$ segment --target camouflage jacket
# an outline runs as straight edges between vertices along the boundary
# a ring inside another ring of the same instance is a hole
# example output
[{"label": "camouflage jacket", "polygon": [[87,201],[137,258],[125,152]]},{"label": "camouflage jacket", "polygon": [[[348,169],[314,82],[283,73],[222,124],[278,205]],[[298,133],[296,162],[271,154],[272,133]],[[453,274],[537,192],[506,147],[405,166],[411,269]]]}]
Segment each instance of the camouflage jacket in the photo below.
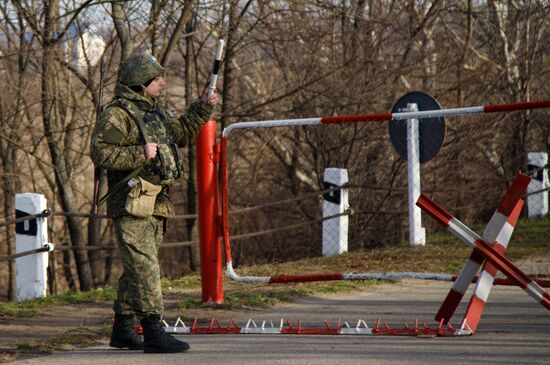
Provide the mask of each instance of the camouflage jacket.
[{"label": "camouflage jacket", "polygon": [[[109,190],[121,180],[131,171],[139,167],[144,167],[139,176],[157,185],[160,181],[160,177],[155,175],[150,167],[151,163],[146,158],[144,152],[145,141],[137,122],[127,111],[120,107],[114,102],[107,106],[99,118],[92,135],[90,156],[95,165],[107,170]],[[191,142],[204,123],[209,119],[214,107],[198,100],[190,105],[184,113],[177,118],[169,111],[161,109],[163,115],[170,128],[172,142],[182,147]],[[158,106],[155,99],[138,94],[123,84],[118,83],[115,89],[115,99],[123,99],[131,101],[143,118],[157,110]],[[125,185],[110,196],[107,202],[109,216],[114,218],[127,214],[124,207],[129,190],[129,186]],[[174,215],[174,207],[165,189],[157,197],[154,212],[154,216],[170,217]]]}]

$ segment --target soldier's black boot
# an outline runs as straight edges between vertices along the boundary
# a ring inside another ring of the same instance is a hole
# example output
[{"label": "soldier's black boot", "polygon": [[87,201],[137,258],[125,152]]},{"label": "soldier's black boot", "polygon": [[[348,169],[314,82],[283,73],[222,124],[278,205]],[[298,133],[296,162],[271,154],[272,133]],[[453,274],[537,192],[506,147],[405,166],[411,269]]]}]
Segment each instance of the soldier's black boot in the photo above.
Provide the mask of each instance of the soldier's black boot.
[{"label": "soldier's black boot", "polygon": [[134,315],[127,315],[115,314],[115,320],[113,326],[110,342],[110,347],[121,348],[127,348],[131,350],[143,350],[144,344],[140,337],[136,332],[134,328]]},{"label": "soldier's black boot", "polygon": [[190,347],[186,342],[178,340],[165,332],[160,320],[160,316],[156,315],[150,315],[141,320],[144,336],[144,352],[149,353],[176,353],[188,351]]}]

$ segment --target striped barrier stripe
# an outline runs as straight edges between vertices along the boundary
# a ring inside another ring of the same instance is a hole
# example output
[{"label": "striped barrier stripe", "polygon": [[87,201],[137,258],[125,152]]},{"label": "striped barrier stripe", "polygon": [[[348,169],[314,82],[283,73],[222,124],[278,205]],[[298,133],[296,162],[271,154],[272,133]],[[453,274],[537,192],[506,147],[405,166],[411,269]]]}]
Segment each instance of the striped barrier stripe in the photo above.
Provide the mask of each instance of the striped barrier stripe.
[{"label": "striped barrier stripe", "polygon": [[[507,278],[495,278],[494,281],[493,285],[506,286],[516,286],[512,281]],[[550,280],[542,279],[534,279],[535,282],[542,287],[546,288],[550,288]],[[474,283],[478,281],[479,277],[475,277],[473,281]]]},{"label": "striped barrier stripe", "polygon": [[330,116],[298,119],[268,120],[233,123],[222,130],[222,137],[227,138],[231,131],[235,129],[256,128],[266,128],[286,126],[298,126],[326,124],[340,124],[366,122],[410,119],[411,118],[427,118],[476,114],[502,112],[509,112],[550,107],[550,100],[542,100],[538,101],[523,102],[507,104],[480,106],[434,110],[429,110],[410,112],[386,113],[356,115],[346,116]]},{"label": "striped barrier stripe", "polygon": [[452,116],[471,114],[491,113],[500,112],[508,112],[522,110],[542,108],[550,107],[550,100],[541,100],[543,101],[524,102],[508,104],[481,106],[435,110],[429,110],[409,112],[405,112],[378,114],[373,114],[349,116],[345,116],[325,117],[321,118],[321,123],[352,123],[370,121],[400,120],[414,118],[426,118]]},{"label": "striped barrier stripe", "polygon": [[[342,273],[322,274],[300,275],[262,276],[240,276],[234,271],[231,260],[227,262],[226,270],[228,277],[233,280],[239,282],[261,284],[288,283],[322,281],[351,280],[401,280],[405,279],[428,280],[455,282],[459,277],[454,275],[439,273],[405,272],[376,272],[354,273]],[[499,278],[495,280],[495,285],[512,286],[516,283],[506,278]],[[536,282],[541,286],[546,287],[550,287],[550,280],[545,280],[537,279]],[[481,279],[475,275],[470,283],[476,283]]]},{"label": "striped barrier stripe", "polygon": [[224,40],[219,38],[218,42],[215,55],[215,59],[213,69],[211,76],[210,83],[208,89],[208,97],[211,98],[216,88],[217,81],[223,52],[224,44]]},{"label": "striped barrier stripe", "polygon": [[[512,214],[514,207],[517,209],[518,202],[531,180],[530,176],[519,173],[505,195],[496,211],[493,215],[484,232],[483,237],[486,241],[507,246],[516,223],[510,224],[509,218]],[[460,274],[440,307],[435,317],[437,321],[443,320],[445,324],[451,319],[462,299],[469,285],[472,281],[484,260],[484,257],[473,251],[460,273]],[[518,210],[521,211],[521,205]]]},{"label": "striped barrier stripe", "polygon": [[424,194],[422,194],[417,201],[417,205],[424,211],[447,229],[451,233],[467,244],[473,247],[475,251],[484,256],[484,258],[493,264],[511,280],[539,302],[546,308],[550,310],[550,295],[539,285],[508,259],[492,247],[478,235],[464,224],[454,217],[443,208],[435,203]]},{"label": "striped barrier stripe", "polygon": [[445,324],[449,322],[462,299],[467,289],[477,272],[483,259],[483,257],[474,252],[470,256],[450,290],[441,305],[435,317],[436,322],[442,320]]}]

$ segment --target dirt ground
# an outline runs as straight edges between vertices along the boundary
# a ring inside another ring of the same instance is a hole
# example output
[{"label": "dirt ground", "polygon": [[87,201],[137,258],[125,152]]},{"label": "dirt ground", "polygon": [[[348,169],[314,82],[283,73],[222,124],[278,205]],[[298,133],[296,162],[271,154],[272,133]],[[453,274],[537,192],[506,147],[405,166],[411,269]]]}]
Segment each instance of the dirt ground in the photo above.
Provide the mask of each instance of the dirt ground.
[{"label": "dirt ground", "polygon": [[[37,315],[27,318],[0,317],[0,362],[8,362],[18,359],[36,356],[57,349],[68,349],[77,347],[88,346],[99,343],[107,343],[110,332],[113,314],[111,302],[99,302],[70,305],[53,305],[39,309]],[[165,311],[164,316],[169,324],[175,323],[176,318],[182,316],[187,323],[195,318],[205,321],[215,318],[226,321],[230,319],[243,319],[253,315],[258,311],[252,310],[246,310],[232,311],[224,309],[204,308],[183,311],[176,309],[176,303],[185,297],[185,293],[179,292],[165,293]],[[526,259],[516,263],[528,274],[537,277],[550,278],[550,253]],[[349,294],[341,293],[342,297]]]}]

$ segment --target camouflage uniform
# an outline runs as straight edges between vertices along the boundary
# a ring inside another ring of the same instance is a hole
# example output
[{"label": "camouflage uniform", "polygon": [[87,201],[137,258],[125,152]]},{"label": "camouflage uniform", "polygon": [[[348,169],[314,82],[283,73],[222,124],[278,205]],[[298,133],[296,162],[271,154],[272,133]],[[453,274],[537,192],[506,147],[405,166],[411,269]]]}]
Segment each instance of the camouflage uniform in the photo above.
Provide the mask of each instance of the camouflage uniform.
[{"label": "camouflage uniform", "polygon": [[[181,148],[191,141],[204,123],[209,119],[214,107],[200,100],[194,101],[178,119],[169,111],[159,107],[155,99],[141,95],[128,86],[142,85],[153,77],[165,73],[154,57],[141,55],[132,57],[121,65],[121,80],[116,86],[114,99],[100,116],[91,140],[91,158],[95,165],[107,169],[109,190],[111,189],[132,170],[142,167],[139,176],[152,183],[167,186],[182,173],[175,170],[169,177],[161,173],[158,164],[158,158],[149,161],[144,154],[145,141],[135,117],[124,107],[129,102],[135,113],[139,113],[145,124],[149,134],[158,144],[158,155],[165,147],[164,158],[175,158],[174,152],[167,149],[171,142]],[[124,208],[130,187],[125,183],[121,189],[115,190],[108,200],[108,213],[113,219],[124,268],[124,272],[119,281],[118,294],[114,306],[115,313],[126,315],[135,314],[139,317],[161,314],[163,308],[158,259],[158,250],[163,238],[163,218],[174,216],[174,207],[167,193],[167,187],[163,189],[156,199],[153,215],[147,218],[139,218],[129,215]],[[135,72],[145,70],[144,75]]]}]

